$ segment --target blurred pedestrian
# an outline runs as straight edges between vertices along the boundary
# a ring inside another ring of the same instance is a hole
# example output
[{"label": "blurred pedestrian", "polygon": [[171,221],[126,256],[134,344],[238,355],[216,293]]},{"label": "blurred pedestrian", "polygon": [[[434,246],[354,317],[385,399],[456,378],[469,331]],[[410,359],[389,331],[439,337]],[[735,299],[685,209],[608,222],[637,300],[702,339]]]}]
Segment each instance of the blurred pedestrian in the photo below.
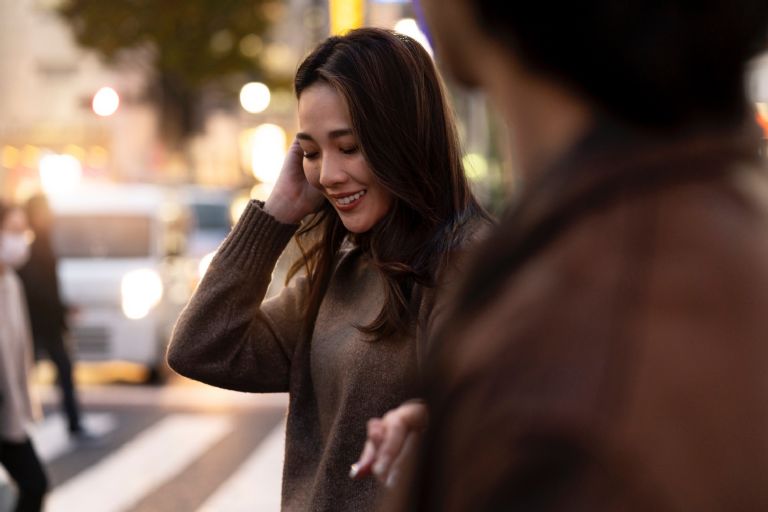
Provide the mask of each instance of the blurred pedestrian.
[{"label": "blurred pedestrian", "polygon": [[24,212],[21,208],[8,206],[0,201],[0,463],[17,485],[18,497],[15,509],[17,512],[40,511],[48,485],[47,478],[41,462],[29,438],[29,428],[39,412],[31,400],[28,382],[28,376],[32,363],[32,346],[28,317],[21,284],[14,271],[28,258],[29,233]]},{"label": "blurred pedestrian", "polygon": [[524,183],[507,217],[479,253],[432,357],[426,395],[430,425],[415,479],[392,509],[425,511],[568,510],[678,511],[768,510],[768,386],[768,175],[757,155],[760,140],[745,93],[745,64],[766,42],[768,3],[763,0],[634,0],[622,2],[595,0],[571,3],[421,0],[439,57],[459,81],[484,88],[508,123],[511,145]]},{"label": "blurred pedestrian", "polygon": [[[413,389],[433,327],[441,323],[441,287],[456,278],[460,251],[487,225],[487,217],[473,197],[464,174],[453,122],[432,59],[414,39],[380,29],[360,29],[322,42],[301,64],[295,78],[300,130],[288,153],[281,175],[266,203],[252,201],[212,262],[200,286],[176,325],[167,357],[171,367],[183,375],[223,388],[255,392],[290,392],[283,486],[283,510],[370,510],[381,487],[373,477],[354,480],[347,477],[365,439],[367,420],[414,398]],[[262,302],[276,261],[295,232],[304,254],[293,269],[304,271],[276,298]],[[351,471],[361,477],[374,468],[359,465]]]},{"label": "blurred pedestrian", "polygon": [[87,440],[91,437],[83,425],[73,377],[73,364],[64,338],[67,328],[67,311],[60,294],[57,267],[57,261],[52,244],[52,217],[47,198],[42,194],[33,195],[27,202],[25,208],[34,236],[30,249],[30,256],[26,264],[19,268],[18,273],[24,285],[28,305],[34,343],[36,359],[46,354],[55,366],[57,374],[56,381],[60,391],[62,408],[66,415],[70,436],[75,440]]}]

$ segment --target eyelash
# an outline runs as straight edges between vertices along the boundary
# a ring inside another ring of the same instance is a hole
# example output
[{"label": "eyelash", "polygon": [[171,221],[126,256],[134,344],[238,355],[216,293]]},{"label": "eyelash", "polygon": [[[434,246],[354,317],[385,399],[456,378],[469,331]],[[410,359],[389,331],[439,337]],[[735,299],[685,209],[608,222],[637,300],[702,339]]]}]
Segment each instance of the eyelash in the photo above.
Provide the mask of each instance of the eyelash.
[{"label": "eyelash", "polygon": [[[343,154],[348,155],[354,154],[359,150],[358,146],[354,146],[349,148],[341,148],[340,150]],[[317,152],[304,152],[303,157],[308,160],[312,160],[317,158],[319,153]]]}]

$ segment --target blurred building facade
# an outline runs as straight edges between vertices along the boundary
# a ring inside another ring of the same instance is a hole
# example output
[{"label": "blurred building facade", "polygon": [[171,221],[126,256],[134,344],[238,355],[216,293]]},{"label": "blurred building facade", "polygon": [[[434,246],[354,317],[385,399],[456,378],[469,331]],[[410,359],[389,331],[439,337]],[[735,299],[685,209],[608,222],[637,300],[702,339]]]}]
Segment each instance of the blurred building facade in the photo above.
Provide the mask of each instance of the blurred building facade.
[{"label": "blurred building facade", "polygon": [[[157,112],[142,96],[148,81],[149,66],[109,66],[93,52],[78,47],[67,24],[55,11],[61,0],[0,0],[0,72],[4,78],[0,83],[0,184],[3,196],[24,195],[39,185],[40,158],[50,154],[71,156],[81,164],[83,177],[114,181],[189,182],[232,187],[251,181],[254,153],[247,136],[259,125],[269,123],[279,126],[290,136],[295,129],[295,103],[289,85],[298,61],[318,41],[328,35],[330,26],[328,2],[315,0],[287,0],[276,3],[274,28],[261,44],[258,55],[269,74],[286,85],[273,91],[269,107],[258,114],[250,114],[232,104],[202,101],[200,106],[205,120],[202,131],[190,140],[185,158],[176,158],[165,151],[159,140]],[[401,2],[361,1],[367,23],[391,27],[407,7]],[[103,117],[95,114],[91,103],[96,92],[106,85],[119,93],[120,106],[113,114]]]},{"label": "blurred building facade", "polygon": [[[40,159],[47,154],[67,154],[78,161],[86,178],[167,183],[193,183],[223,187],[246,187],[265,179],[255,134],[265,125],[281,129],[287,146],[296,128],[296,107],[290,85],[298,61],[319,41],[329,34],[338,16],[353,14],[365,25],[389,28],[416,26],[412,2],[404,0],[287,0],[272,2],[273,29],[261,39],[240,43],[241,50],[259,58],[275,84],[268,107],[257,113],[246,112],[235,102],[201,100],[202,131],[189,139],[184,155],[170,154],[161,142],[157,110],[142,97],[148,81],[149,65],[108,66],[92,52],[77,46],[67,25],[54,11],[60,0],[0,0],[0,133],[0,189],[5,197],[22,194],[38,185]],[[469,170],[481,196],[490,201],[510,185],[503,183],[501,169],[510,163],[503,149],[501,126],[489,112],[483,96],[450,85]],[[750,94],[753,101],[763,106],[766,128],[768,132],[768,55],[756,60],[750,72]],[[94,114],[91,103],[95,92],[105,85],[117,90],[121,103],[114,113],[105,117]],[[248,80],[248,71],[243,71],[243,84]]]},{"label": "blurred building facade", "polygon": [[[144,74],[138,69],[114,70],[105,65],[93,54],[78,48],[67,26],[54,11],[56,0],[0,0],[0,72],[4,78],[0,83],[0,182],[7,197],[16,189],[35,186],[40,159],[47,154],[69,154],[80,162],[85,175],[140,177],[148,167],[154,137],[152,112],[139,103],[131,104],[131,99],[139,97],[144,84]],[[91,109],[91,101],[98,88],[108,85],[121,92],[122,106],[113,117],[99,117]]]}]

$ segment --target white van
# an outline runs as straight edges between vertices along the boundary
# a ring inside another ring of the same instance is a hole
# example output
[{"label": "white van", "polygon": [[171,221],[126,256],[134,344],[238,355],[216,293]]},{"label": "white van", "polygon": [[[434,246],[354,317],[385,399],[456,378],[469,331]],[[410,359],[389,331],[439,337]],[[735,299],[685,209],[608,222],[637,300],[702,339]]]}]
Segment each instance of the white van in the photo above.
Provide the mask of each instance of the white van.
[{"label": "white van", "polygon": [[54,195],[49,198],[54,217],[53,242],[59,261],[59,273],[64,301],[72,311],[70,321],[71,335],[77,359],[88,361],[126,361],[146,365],[151,379],[157,377],[164,366],[164,351],[173,324],[187,297],[184,293],[167,293],[172,289],[188,289],[186,274],[176,266],[174,256],[183,242],[178,225],[183,212],[164,188],[152,185],[105,185],[82,186],[66,195]]}]

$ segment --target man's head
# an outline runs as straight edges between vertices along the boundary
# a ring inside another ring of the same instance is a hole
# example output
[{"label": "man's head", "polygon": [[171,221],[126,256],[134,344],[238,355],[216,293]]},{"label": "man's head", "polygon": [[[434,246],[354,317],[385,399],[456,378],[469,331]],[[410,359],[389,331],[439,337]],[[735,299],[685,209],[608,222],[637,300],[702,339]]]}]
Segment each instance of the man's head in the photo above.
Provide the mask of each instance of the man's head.
[{"label": "man's head", "polygon": [[744,67],[749,58],[766,46],[768,27],[768,2],[761,0],[592,0],[577,2],[523,2],[492,0],[420,0],[434,37],[438,55],[454,76],[465,84],[486,86],[498,72],[489,67],[489,57],[502,55],[515,65],[562,86],[583,98],[597,109],[628,124],[654,129],[697,123],[729,121],[741,118],[745,112]]}]

